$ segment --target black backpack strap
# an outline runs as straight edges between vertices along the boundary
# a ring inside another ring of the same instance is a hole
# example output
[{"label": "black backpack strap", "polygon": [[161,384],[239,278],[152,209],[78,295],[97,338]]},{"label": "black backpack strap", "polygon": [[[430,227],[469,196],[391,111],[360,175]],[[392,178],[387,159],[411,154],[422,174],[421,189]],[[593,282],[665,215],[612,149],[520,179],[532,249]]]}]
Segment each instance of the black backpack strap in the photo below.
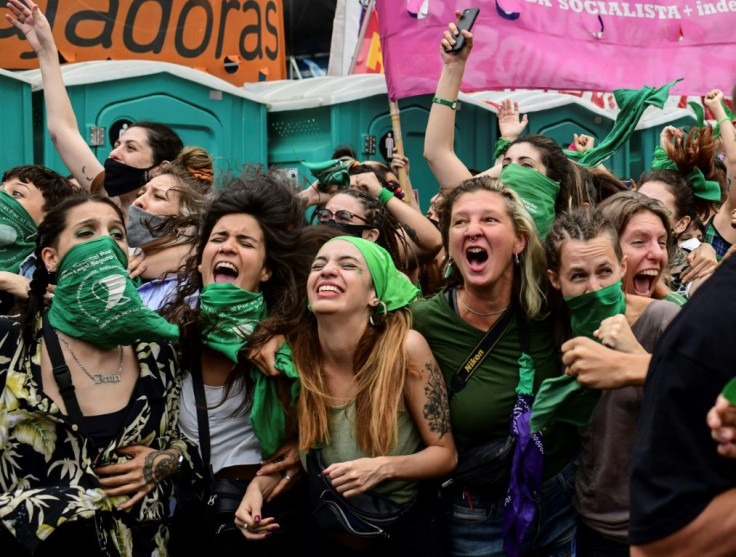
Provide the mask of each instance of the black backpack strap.
[{"label": "black backpack strap", "polygon": [[501,316],[486,333],[476,346],[470,353],[466,359],[459,367],[452,378],[448,395],[449,398],[464,389],[473,373],[492,350],[495,345],[508,328],[516,311],[514,302],[504,312]]},{"label": "black backpack strap", "polygon": [[190,355],[189,370],[191,374],[195,399],[197,416],[199,445],[205,470],[209,473],[210,480],[214,480],[214,475],[211,464],[211,448],[210,433],[206,398],[201,367],[201,353],[199,349],[199,338],[192,344],[195,347]]},{"label": "black backpack strap", "polygon": [[66,407],[68,417],[72,423],[82,430],[83,422],[83,415],[79,406],[70,372],[62,353],[57,335],[48,320],[47,314],[44,312],[42,320],[43,337],[45,344],[53,370],[53,375],[56,381],[62,398]]}]

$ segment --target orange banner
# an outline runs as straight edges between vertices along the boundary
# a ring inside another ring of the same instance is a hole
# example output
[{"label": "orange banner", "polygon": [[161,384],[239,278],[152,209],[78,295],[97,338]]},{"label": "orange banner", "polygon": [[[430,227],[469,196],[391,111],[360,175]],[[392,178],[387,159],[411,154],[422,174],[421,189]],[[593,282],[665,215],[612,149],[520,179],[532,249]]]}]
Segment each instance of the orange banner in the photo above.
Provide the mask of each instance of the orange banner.
[{"label": "orange banner", "polygon": [[[201,69],[239,86],[247,82],[282,79],[286,77],[282,0],[90,0],[74,2],[67,0],[39,0],[38,4],[49,19],[59,51],[67,62],[112,59],[140,59],[170,62]],[[7,69],[27,69],[39,67],[35,54],[21,33],[4,18],[0,18],[0,67]]]}]

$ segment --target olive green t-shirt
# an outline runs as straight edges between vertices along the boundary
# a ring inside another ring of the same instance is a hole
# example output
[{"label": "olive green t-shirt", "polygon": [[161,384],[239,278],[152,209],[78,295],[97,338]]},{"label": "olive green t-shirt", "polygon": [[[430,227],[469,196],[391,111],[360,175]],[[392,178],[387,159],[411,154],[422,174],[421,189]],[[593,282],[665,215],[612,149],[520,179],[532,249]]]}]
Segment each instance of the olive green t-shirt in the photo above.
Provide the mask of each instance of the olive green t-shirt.
[{"label": "olive green t-shirt", "polygon": [[[464,389],[455,394],[450,401],[451,421],[458,448],[469,448],[509,433],[510,415],[516,402],[516,390],[519,380],[518,360],[521,354],[521,345],[518,319],[514,317],[505,333],[479,366],[475,368]],[[446,288],[433,297],[415,302],[410,306],[413,313],[413,327],[425,337],[442,371],[448,388],[456,371],[486,333],[468,324],[452,309],[445,295]],[[551,319],[529,322],[530,352],[535,367],[534,388],[535,394],[544,379],[562,374],[559,353],[553,345]],[[544,478],[551,477],[572,459],[578,451],[578,436],[574,427],[562,424],[551,427],[543,433],[544,453]]]}]

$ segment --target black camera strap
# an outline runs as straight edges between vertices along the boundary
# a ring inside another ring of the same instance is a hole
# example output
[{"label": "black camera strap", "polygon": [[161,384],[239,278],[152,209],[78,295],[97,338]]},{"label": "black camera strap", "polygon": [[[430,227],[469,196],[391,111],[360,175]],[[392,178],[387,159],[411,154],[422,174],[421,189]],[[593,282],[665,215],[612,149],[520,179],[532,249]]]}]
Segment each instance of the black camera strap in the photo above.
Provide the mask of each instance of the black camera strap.
[{"label": "black camera strap", "polygon": [[448,398],[451,399],[453,395],[464,389],[476,368],[477,369],[492,350],[499,340],[509,327],[515,312],[515,304],[511,303],[498,320],[494,323],[460,366],[452,377],[448,394]]},{"label": "black camera strap", "polygon": [[[210,460],[211,458],[211,448],[210,433],[206,398],[201,367],[201,351],[195,348],[190,355],[189,369],[192,379],[197,415],[199,445],[205,470],[208,471],[211,481],[214,481],[214,475]],[[199,338],[191,345],[199,347]]]}]

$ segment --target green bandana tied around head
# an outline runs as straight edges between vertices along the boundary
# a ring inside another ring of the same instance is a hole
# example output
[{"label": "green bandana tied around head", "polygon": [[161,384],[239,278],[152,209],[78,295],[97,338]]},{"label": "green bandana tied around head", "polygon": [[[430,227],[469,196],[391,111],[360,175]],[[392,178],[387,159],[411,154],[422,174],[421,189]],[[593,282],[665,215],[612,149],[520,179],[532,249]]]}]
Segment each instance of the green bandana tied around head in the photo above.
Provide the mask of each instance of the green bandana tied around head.
[{"label": "green bandana tied around head", "polygon": [[509,164],[501,171],[500,180],[520,196],[525,207],[530,214],[535,223],[541,239],[544,241],[555,217],[555,203],[561,187],[558,183],[536,170],[515,164]]},{"label": "green bandana tied around head", "polygon": [[[259,322],[268,315],[262,293],[251,293],[232,283],[213,283],[204,287],[200,295],[200,323],[202,327],[202,343],[224,355],[233,362],[237,364],[239,351],[248,344],[251,335]],[[250,418],[254,433],[259,440],[264,458],[268,458],[282,446],[286,437],[286,418],[284,409],[279,400],[276,379],[265,375],[254,366],[250,366],[250,376],[253,383],[253,400],[250,414]],[[277,351],[275,357],[275,368],[291,382],[291,404],[295,404],[300,388],[297,372],[292,360],[289,346],[284,343]]]},{"label": "green bandana tied around head", "polygon": [[[387,251],[379,245],[364,239],[350,236],[340,236],[332,239],[327,243],[341,240],[346,241],[356,246],[365,260],[372,278],[376,295],[385,306],[387,312],[402,308],[417,298],[419,291],[405,274],[399,271]],[[383,305],[379,305],[376,309],[377,314],[383,313]]]},{"label": "green bandana tied around head", "polygon": [[37,231],[37,226],[25,209],[18,201],[5,191],[0,191],[0,271],[6,271],[14,273],[18,273],[22,261],[34,251]]},{"label": "green bandana tied around head", "polygon": [[628,89],[614,90],[614,96],[617,104],[620,108],[612,129],[606,137],[602,140],[598,146],[583,152],[564,150],[565,154],[572,160],[585,167],[594,167],[606,161],[627,142],[635,130],[637,124],[646,108],[650,105],[662,109],[667,100],[669,93],[669,89],[683,79],[681,78],[657,88],[646,86],[638,90]]},{"label": "green bandana tied around head", "polygon": [[350,185],[350,176],[348,170],[352,164],[339,159],[333,159],[327,161],[316,163],[312,163],[302,162],[302,164],[308,168],[318,182],[318,189],[323,192],[327,192],[331,186],[337,186],[338,189],[347,189]]},{"label": "green bandana tied around head", "polygon": [[[706,180],[702,171],[696,167],[686,176],[693,188],[693,195],[699,198],[710,201],[720,202],[721,198],[721,188],[718,182],[710,180]],[[679,171],[678,166],[668,157],[666,152],[663,148],[658,146],[655,150],[651,166],[652,170],[670,170]]]},{"label": "green bandana tied around head", "polygon": [[[537,394],[533,407],[531,422],[531,430],[535,433],[557,421],[565,422],[582,427],[589,423],[602,391],[581,386],[574,377],[564,375],[543,381]],[[594,339],[593,332],[598,329],[603,320],[614,315],[623,314],[626,308],[626,300],[620,280],[613,284],[594,292],[590,292],[577,296],[564,299],[571,315],[571,327],[573,337],[584,336]]]},{"label": "green bandana tied around head", "polygon": [[110,236],[102,236],[77,245],[71,248],[60,262],[57,273],[57,284],[49,314],[49,320],[52,326],[70,336],[82,339],[105,349],[109,349],[118,345],[129,345],[138,340],[151,341],[156,340],[177,341],[179,334],[178,328],[144,305],[128,275],[127,268],[127,259],[122,248]]}]

